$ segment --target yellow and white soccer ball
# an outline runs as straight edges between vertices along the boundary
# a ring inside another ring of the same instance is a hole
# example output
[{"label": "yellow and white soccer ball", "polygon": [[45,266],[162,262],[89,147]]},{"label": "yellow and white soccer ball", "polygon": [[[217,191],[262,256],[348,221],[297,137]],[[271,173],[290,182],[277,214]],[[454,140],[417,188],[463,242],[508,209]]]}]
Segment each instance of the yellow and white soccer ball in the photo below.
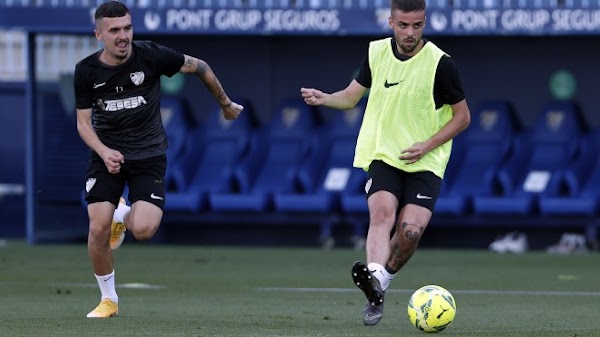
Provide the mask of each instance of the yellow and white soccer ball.
[{"label": "yellow and white soccer ball", "polygon": [[426,285],[414,292],[409,301],[408,306],[408,317],[413,326],[422,331],[427,332],[438,332],[443,330],[454,321],[456,313],[456,303],[451,293],[442,287],[435,285]]}]

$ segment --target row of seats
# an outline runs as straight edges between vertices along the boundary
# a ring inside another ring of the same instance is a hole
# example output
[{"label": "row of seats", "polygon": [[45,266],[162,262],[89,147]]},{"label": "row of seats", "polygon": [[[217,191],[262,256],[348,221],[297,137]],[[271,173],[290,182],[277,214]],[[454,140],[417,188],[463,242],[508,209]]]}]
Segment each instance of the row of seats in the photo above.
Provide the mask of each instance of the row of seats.
[{"label": "row of seats", "polygon": [[[166,110],[170,117],[164,119],[170,145],[168,157],[170,161],[166,179],[167,185],[167,210],[195,212],[209,211],[224,212],[264,212],[269,211],[326,213],[339,210],[342,192],[363,190],[366,173],[351,167],[356,139],[362,118],[365,103],[361,102],[356,108],[334,115],[326,121],[315,108],[309,107],[300,99],[284,99],[268,124],[258,126],[253,111],[247,108],[235,121],[226,121],[215,106],[213,114],[202,124],[193,128],[187,126],[181,102],[174,100],[163,100],[163,117]],[[244,106],[251,107],[250,102],[244,102]]]},{"label": "row of seats", "polygon": [[543,215],[598,215],[600,199],[600,130],[588,130],[578,106],[571,102],[550,102],[543,106],[534,124],[524,128],[519,126],[514,111],[508,103],[485,103],[474,111],[472,123],[468,131],[456,138],[452,159],[449,165],[443,190],[435,209],[442,213],[463,214],[471,212],[476,214]]},{"label": "row of seats", "polygon": [[[364,189],[367,178],[365,171],[352,167],[355,145],[367,100],[361,101],[354,109],[324,114],[317,109],[308,106],[299,98],[283,100],[266,124],[259,126],[250,101],[239,100],[247,109],[234,121],[225,121],[216,105],[208,119],[197,126],[189,126],[184,105],[178,99],[166,98],[163,102],[163,118],[169,139],[166,209],[167,213],[243,215],[262,221],[257,215],[293,215],[288,220],[293,221],[294,215],[311,214],[324,215],[319,221],[322,241],[331,237],[335,225],[342,222],[352,227],[354,237],[364,238],[368,212]],[[473,215],[485,217],[492,215],[528,216],[553,215],[595,216],[600,210],[600,130],[586,130],[581,113],[573,102],[550,102],[543,106],[535,123],[526,127],[521,126],[510,104],[506,102],[486,102],[473,109],[471,126],[454,140],[452,155],[435,209],[436,216],[467,218]]]}]

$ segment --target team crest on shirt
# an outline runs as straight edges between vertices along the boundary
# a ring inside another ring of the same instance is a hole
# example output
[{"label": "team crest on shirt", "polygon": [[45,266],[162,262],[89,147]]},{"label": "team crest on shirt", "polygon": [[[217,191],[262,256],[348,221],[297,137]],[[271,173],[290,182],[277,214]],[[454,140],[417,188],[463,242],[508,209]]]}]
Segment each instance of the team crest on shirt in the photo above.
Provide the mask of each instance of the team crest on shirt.
[{"label": "team crest on shirt", "polygon": [[130,73],[130,78],[135,85],[138,86],[142,84],[145,78],[145,74],[141,71],[137,71],[139,72]]},{"label": "team crest on shirt", "polygon": [[86,182],[86,186],[85,186],[87,194],[88,193],[89,193],[91,189],[92,189],[96,182],[96,178],[89,178]]}]

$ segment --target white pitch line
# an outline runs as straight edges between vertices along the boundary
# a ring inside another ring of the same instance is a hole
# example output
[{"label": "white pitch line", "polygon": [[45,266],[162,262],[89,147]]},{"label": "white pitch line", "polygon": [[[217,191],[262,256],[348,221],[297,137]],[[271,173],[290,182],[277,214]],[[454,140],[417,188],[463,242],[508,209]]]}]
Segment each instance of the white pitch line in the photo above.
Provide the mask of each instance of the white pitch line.
[{"label": "white pitch line", "polygon": [[[42,282],[38,283],[32,282],[0,282],[0,286],[5,286],[38,287],[60,287],[83,288],[97,288],[99,284],[91,283],[52,283]],[[116,284],[116,288],[137,289],[163,289],[167,287],[160,285],[154,285],[143,283],[123,283],[121,284]]]},{"label": "white pitch line", "polygon": [[[478,295],[514,295],[537,296],[581,296],[585,297],[590,296],[600,297],[600,292],[589,292],[555,291],[530,291],[508,290],[451,290],[451,293],[455,294]],[[313,292],[324,292],[337,293],[356,292],[356,289],[346,288],[297,288],[275,287],[261,287],[256,289],[260,291],[281,292],[302,292],[306,293]],[[404,289],[388,289],[385,293],[404,293],[411,294],[416,290]]]}]

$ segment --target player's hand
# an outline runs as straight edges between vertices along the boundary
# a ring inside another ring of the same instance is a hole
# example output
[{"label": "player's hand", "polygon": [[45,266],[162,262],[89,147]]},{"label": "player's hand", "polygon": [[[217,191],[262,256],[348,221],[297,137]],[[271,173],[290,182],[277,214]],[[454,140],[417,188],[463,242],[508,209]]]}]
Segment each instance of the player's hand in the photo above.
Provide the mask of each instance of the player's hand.
[{"label": "player's hand", "polygon": [[243,110],[244,108],[243,106],[232,101],[230,105],[223,107],[221,107],[221,110],[225,119],[230,120],[236,119],[240,114]]},{"label": "player's hand", "polygon": [[113,174],[119,173],[121,166],[124,162],[124,157],[119,151],[111,149],[107,149],[109,150],[105,151],[100,155],[103,160],[108,171]]},{"label": "player's hand", "polygon": [[429,152],[428,146],[426,142],[418,142],[414,144],[409,148],[405,149],[401,152],[402,155],[398,159],[404,160],[406,164],[412,164],[418,161],[425,156],[425,154]]},{"label": "player's hand", "polygon": [[315,106],[322,105],[326,96],[322,91],[312,88],[301,88],[301,96],[303,97],[306,104]]}]

